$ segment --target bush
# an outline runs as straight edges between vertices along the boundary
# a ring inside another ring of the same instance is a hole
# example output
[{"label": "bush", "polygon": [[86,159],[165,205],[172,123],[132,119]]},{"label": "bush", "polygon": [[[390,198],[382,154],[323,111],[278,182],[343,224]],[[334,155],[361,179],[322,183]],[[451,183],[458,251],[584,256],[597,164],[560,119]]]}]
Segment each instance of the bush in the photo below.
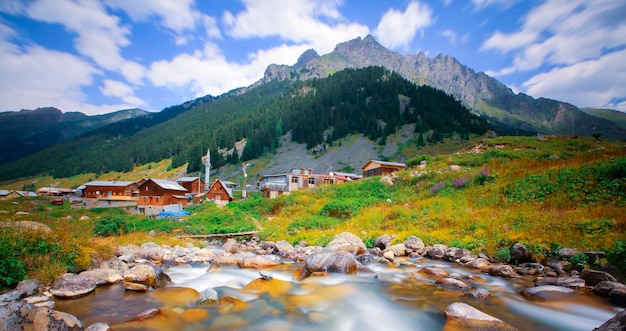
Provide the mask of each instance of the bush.
[{"label": "bush", "polygon": [[0,254],[0,288],[12,288],[20,281],[26,279],[26,272],[24,264],[15,257],[4,256],[4,254]]},{"label": "bush", "polygon": [[313,215],[315,216],[310,216],[299,219],[294,220],[288,227],[288,231],[301,230],[310,230],[314,229],[323,230],[330,229],[341,223],[342,221],[336,218]]},{"label": "bush", "polygon": [[511,260],[511,256],[510,251],[508,248],[503,248],[499,250],[494,254],[494,258],[498,261],[505,263],[507,263]]},{"label": "bush", "polygon": [[121,217],[106,216],[96,221],[92,233],[96,236],[106,237],[109,236],[117,236],[128,231],[126,220]]},{"label": "bush", "polygon": [[607,255],[606,259],[612,264],[618,266],[622,271],[626,271],[626,240],[617,240],[610,248],[606,249]]}]

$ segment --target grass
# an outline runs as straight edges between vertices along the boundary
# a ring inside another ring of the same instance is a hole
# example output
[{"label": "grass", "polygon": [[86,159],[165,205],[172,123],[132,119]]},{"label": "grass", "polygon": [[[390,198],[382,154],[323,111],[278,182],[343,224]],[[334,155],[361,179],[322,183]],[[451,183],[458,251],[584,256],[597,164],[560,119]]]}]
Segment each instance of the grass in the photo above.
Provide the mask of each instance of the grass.
[{"label": "grass", "polygon": [[[0,213],[5,221],[27,220],[43,223],[53,230],[48,235],[0,226],[0,286],[10,286],[23,277],[36,277],[43,281],[52,281],[54,277],[66,271],[78,271],[89,267],[91,260],[104,260],[111,256],[115,246],[151,242],[173,246],[184,243],[175,237],[174,230],[190,234],[236,232],[262,229],[260,235],[263,240],[286,240],[294,244],[304,241],[311,245],[326,245],[336,234],[346,231],[354,233],[371,246],[377,236],[396,234],[395,244],[413,235],[420,237],[428,245],[440,243],[507,259],[503,251],[517,241],[530,248],[536,261],[552,253],[559,247],[573,247],[582,250],[605,250],[608,261],[626,268],[626,169],[625,142],[596,141],[592,139],[549,138],[542,142],[533,137],[502,137],[477,142],[478,147],[466,148],[451,154],[429,156],[426,169],[409,168],[399,173],[395,185],[386,187],[378,178],[296,192],[273,199],[264,199],[252,193],[248,200],[231,203],[221,209],[209,203],[188,208],[192,215],[179,219],[152,219],[127,214],[121,209],[74,210],[68,206],[53,206],[44,198],[21,198],[10,201],[0,201]],[[449,171],[450,164],[462,165],[460,171]],[[137,173],[160,167],[154,164],[149,168],[138,169]],[[420,152],[412,156],[418,161],[426,153]],[[103,236],[102,228],[107,229],[109,236]],[[156,230],[157,236],[149,235],[150,230]],[[20,210],[27,215],[17,215]]]}]

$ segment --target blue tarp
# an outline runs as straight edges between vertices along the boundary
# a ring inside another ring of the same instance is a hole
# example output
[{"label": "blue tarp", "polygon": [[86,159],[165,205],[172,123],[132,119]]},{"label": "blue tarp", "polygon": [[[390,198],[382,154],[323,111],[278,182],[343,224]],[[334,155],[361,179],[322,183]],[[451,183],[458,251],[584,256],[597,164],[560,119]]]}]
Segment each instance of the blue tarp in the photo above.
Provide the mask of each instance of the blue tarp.
[{"label": "blue tarp", "polygon": [[171,211],[167,212],[166,211],[158,213],[157,217],[178,217],[190,215],[190,212],[183,210],[181,211],[175,212]]}]

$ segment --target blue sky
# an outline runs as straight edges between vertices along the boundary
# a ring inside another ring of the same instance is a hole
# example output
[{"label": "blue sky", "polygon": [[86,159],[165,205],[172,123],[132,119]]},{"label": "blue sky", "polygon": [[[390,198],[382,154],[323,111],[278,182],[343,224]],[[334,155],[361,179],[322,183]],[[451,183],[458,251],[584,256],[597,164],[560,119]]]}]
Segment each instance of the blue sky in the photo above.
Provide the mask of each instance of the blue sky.
[{"label": "blue sky", "polygon": [[0,112],[53,106],[65,111],[80,111],[92,115],[134,107],[155,111],[207,94],[219,95],[237,87],[247,86],[262,78],[265,68],[271,63],[293,65],[305,50],[313,48],[321,55],[331,52],[338,43],[371,34],[385,47],[404,54],[424,52],[431,58],[440,53],[449,54],[476,71],[482,71],[496,78],[517,92],[569,102],[580,107],[592,106],[626,110],[626,0],[548,0],[544,1],[480,0],[381,1],[377,0],[247,0],[240,1],[205,0],[1,0],[0,8]]}]

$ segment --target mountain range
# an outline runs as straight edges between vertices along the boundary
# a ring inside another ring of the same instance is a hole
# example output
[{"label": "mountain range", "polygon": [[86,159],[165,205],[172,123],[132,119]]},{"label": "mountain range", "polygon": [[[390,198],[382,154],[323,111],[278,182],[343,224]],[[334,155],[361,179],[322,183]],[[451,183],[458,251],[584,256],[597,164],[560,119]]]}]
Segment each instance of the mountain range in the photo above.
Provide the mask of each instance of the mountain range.
[{"label": "mountain range", "polygon": [[[107,115],[89,116],[79,113],[65,113],[53,108],[42,108],[32,111],[0,113],[0,129],[4,140],[1,146],[20,146],[19,150],[7,147],[0,156],[0,180],[46,173],[56,176],[69,176],[83,172],[127,171],[137,165],[172,158],[174,167],[188,163],[188,172],[201,170],[200,160],[209,146],[214,166],[249,160],[269,151],[274,153],[286,134],[310,148],[318,149],[349,133],[360,134],[379,144],[385,145],[386,137],[406,124],[414,125],[415,142],[422,138],[433,144],[445,137],[460,137],[483,132],[486,122],[500,134],[547,134],[588,136],[598,131],[613,139],[626,139],[626,129],[619,125],[626,116],[619,112],[583,111],[570,104],[543,98],[535,99],[522,93],[516,93],[492,77],[468,68],[449,55],[439,55],[430,59],[423,53],[404,55],[386,49],[370,36],[338,44],[332,53],[321,56],[313,50],[305,51],[294,65],[269,65],[262,78],[250,86],[236,89],[216,97],[208,95],[152,114],[133,109]],[[223,154],[242,142],[247,142],[239,155]],[[363,115],[377,104],[381,115]],[[453,103],[453,99],[475,117],[471,117]],[[391,113],[400,111],[401,117],[384,115],[382,111]],[[414,90],[411,84],[432,89]],[[425,102],[419,102],[420,95],[428,95]],[[374,66],[388,70],[371,69],[360,71]],[[286,163],[274,159],[273,164]]]},{"label": "mountain range", "polygon": [[370,66],[381,66],[398,73],[405,78],[420,85],[428,85],[444,91],[458,100],[475,113],[485,117],[503,134],[542,134],[589,136],[595,132],[601,132],[608,137],[619,139],[626,139],[626,130],[611,121],[587,114],[573,105],[555,100],[543,98],[536,99],[523,93],[516,93],[496,79],[481,72],[476,72],[461,63],[452,56],[440,54],[430,59],[422,52],[415,54],[405,55],[389,50],[377,42],[373,36],[369,35],[362,39],[360,37],[337,45],[331,53],[321,56],[314,50],[310,49],[302,54],[294,66],[279,65],[269,65],[263,78],[253,86],[277,79],[303,79],[322,78],[346,68],[360,68]]}]

